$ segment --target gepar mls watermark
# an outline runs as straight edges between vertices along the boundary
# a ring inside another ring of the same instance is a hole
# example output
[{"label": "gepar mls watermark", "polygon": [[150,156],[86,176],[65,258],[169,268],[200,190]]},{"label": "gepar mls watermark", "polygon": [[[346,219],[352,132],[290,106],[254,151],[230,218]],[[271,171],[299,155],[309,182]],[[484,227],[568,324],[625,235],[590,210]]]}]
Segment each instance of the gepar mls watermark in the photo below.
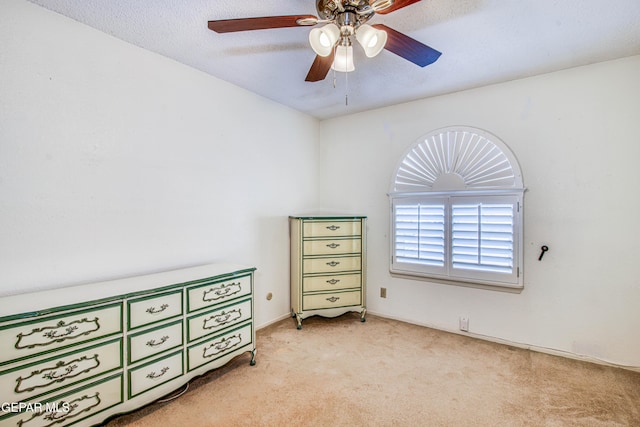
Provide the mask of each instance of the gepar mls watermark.
[{"label": "gepar mls watermark", "polygon": [[71,409],[69,402],[44,402],[46,403],[39,402],[2,402],[0,406],[0,411],[5,414],[8,413],[19,413],[30,412],[39,414],[44,413],[68,413]]}]

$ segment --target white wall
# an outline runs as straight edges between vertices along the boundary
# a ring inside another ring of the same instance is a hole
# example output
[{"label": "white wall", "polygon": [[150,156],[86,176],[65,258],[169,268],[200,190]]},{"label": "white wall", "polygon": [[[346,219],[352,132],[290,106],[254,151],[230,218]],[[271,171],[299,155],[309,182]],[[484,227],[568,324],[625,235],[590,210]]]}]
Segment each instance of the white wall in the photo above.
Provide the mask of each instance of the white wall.
[{"label": "white wall", "polygon": [[[368,311],[457,332],[459,316],[469,316],[471,333],[596,358],[623,365],[640,366],[640,308],[640,276],[637,271],[640,248],[640,224],[637,220],[640,204],[640,57],[636,56],[391,107],[321,122],[321,202],[329,209],[344,209],[369,215]],[[389,273],[389,207],[387,195],[395,166],[407,148],[428,131],[451,125],[474,126],[494,133],[513,150],[522,168],[525,186],[525,289],[520,295],[392,277]],[[543,243],[551,248],[541,262],[537,259]],[[388,298],[379,298],[379,287],[388,287]]]},{"label": "white wall", "polygon": [[[209,262],[230,262],[256,266],[256,316],[258,326],[289,313],[287,214],[317,205],[317,149],[318,121],[167,59],[128,44],[22,0],[3,0],[0,9],[0,227],[0,295],[102,280]],[[273,292],[274,299],[266,301],[266,292]]]},{"label": "white wall", "polygon": [[[313,119],[171,61],[132,46],[22,0],[2,0],[0,14],[0,295],[75,284],[213,261],[237,262],[257,266],[257,324],[263,325],[289,312],[287,215],[318,207],[369,215],[369,311],[448,330],[457,330],[459,316],[469,316],[471,333],[603,359],[625,365],[640,366],[640,309],[640,280],[635,272],[640,225],[631,221],[639,210],[640,150],[640,56],[434,98],[318,123]],[[525,289],[520,295],[389,277],[388,268],[388,190],[395,163],[418,137],[434,129],[455,124],[482,127],[504,140],[518,157],[528,191],[525,197]],[[542,243],[551,247],[541,263],[536,260]],[[381,286],[389,288],[386,300],[378,297]],[[275,293],[272,302],[263,298],[267,292]]]}]

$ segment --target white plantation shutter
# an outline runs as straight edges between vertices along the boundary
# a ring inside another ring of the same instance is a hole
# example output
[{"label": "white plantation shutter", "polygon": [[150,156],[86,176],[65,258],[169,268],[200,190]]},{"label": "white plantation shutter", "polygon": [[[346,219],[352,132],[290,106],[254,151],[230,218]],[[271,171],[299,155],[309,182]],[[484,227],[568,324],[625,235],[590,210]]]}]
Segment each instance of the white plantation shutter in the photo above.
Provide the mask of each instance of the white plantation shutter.
[{"label": "white plantation shutter", "polygon": [[395,238],[395,253],[396,261],[400,263],[411,263],[439,268],[443,268],[445,264],[445,203],[415,203],[404,201],[395,206],[396,233]]},{"label": "white plantation shutter", "polygon": [[519,213],[519,201],[517,197],[511,196],[486,198],[481,201],[476,197],[452,197],[451,214],[451,271],[449,275],[470,278],[476,277],[503,282],[517,282],[517,253]]},{"label": "white plantation shutter", "polygon": [[452,204],[452,263],[454,268],[511,273],[513,266],[513,245],[514,241],[513,218],[513,206],[505,204],[492,204],[477,203],[473,204]]},{"label": "white plantation shutter", "polygon": [[516,288],[521,288],[523,283],[520,266],[522,262],[522,198],[524,190],[520,171],[514,156],[504,144],[491,134],[470,128],[447,128],[428,135],[412,146],[397,167],[390,195],[392,209],[391,272],[450,280]]}]

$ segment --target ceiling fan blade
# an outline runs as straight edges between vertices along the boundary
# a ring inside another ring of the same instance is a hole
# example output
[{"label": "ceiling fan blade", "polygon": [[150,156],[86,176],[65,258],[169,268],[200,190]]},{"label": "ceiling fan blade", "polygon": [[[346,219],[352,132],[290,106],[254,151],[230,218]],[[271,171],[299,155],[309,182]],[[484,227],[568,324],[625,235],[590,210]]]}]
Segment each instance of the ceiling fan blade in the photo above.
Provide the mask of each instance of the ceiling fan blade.
[{"label": "ceiling fan blade", "polygon": [[[291,15],[289,16],[279,16],[265,17],[245,18],[208,21],[208,28],[213,31],[220,33],[254,30],[293,27],[304,25],[314,25],[319,21],[317,17],[310,15]],[[298,22],[303,19],[302,23]]]},{"label": "ceiling fan blade", "polygon": [[[410,5],[418,2],[422,0],[395,0],[393,4],[387,8],[380,10],[376,10],[376,13],[383,14],[387,14]],[[370,5],[371,4],[375,2],[375,0],[369,0]]]},{"label": "ceiling fan blade", "polygon": [[383,24],[375,24],[374,27],[387,33],[387,41],[385,49],[408,60],[421,67],[424,67],[436,61],[441,56],[440,52],[414,39],[387,26]]},{"label": "ceiling fan blade", "polygon": [[325,79],[333,63],[335,52],[335,50],[332,50],[331,54],[326,57],[324,57],[317,55],[304,81],[315,82],[320,81]]}]

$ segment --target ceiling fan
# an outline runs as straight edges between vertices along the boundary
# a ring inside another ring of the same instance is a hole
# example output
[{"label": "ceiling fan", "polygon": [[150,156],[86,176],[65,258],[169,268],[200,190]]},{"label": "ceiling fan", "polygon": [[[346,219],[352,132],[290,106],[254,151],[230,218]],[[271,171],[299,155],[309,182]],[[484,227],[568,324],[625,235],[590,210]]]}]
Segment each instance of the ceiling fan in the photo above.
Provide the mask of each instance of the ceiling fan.
[{"label": "ceiling fan", "polygon": [[373,57],[385,49],[417,65],[424,67],[436,61],[442,53],[418,41],[383,24],[369,25],[365,23],[376,14],[387,14],[420,1],[421,0],[315,0],[318,17],[311,15],[293,15],[217,20],[208,21],[208,28],[218,33],[303,26],[313,26],[319,24],[326,24],[321,28],[313,28],[308,36],[312,48],[317,55],[305,80],[311,82],[322,81],[331,69],[344,72],[354,71],[352,37],[363,47],[367,57]]}]

